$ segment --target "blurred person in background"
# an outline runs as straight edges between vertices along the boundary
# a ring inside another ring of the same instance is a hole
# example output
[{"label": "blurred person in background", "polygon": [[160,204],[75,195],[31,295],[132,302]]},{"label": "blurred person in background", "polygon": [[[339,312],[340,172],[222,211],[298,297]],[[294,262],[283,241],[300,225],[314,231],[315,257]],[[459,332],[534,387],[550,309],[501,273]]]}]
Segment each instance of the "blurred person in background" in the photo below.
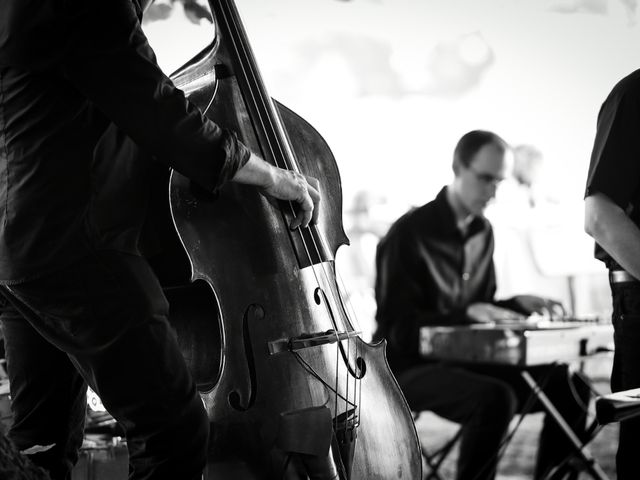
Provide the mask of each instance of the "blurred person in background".
[{"label": "blurred person in background", "polygon": [[374,291],[375,265],[375,253],[378,242],[388,228],[391,222],[386,215],[382,214],[388,201],[386,197],[368,190],[362,190],[357,192],[353,199],[351,207],[346,210],[344,217],[345,230],[349,239],[349,249],[340,249],[336,261],[337,271],[342,282],[340,286],[345,290],[345,304],[353,310],[352,315],[362,333],[363,340],[370,341],[375,329],[375,315],[376,307]]},{"label": "blurred person in background", "polygon": [[495,242],[494,260],[498,298],[507,298],[522,292],[553,298],[573,312],[573,294],[569,277],[574,272],[571,266],[564,267],[572,253],[568,242],[576,236],[583,237],[582,229],[565,219],[575,217],[566,211],[569,205],[561,205],[558,199],[550,195],[543,173],[545,162],[542,152],[532,145],[522,144],[513,147],[513,168],[498,190],[495,201],[486,208],[485,215],[492,224]]}]

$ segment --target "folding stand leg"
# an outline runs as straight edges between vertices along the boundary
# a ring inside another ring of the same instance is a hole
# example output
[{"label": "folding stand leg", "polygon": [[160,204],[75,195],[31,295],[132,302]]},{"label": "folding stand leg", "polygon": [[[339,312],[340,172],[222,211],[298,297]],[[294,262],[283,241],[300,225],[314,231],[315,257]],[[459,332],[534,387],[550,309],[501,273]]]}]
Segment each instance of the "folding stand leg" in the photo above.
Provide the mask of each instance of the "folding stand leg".
[{"label": "folding stand leg", "polygon": [[440,467],[462,435],[462,428],[459,428],[456,434],[452,437],[441,447],[432,453],[429,453],[422,445],[421,447],[423,456],[430,470],[424,477],[424,480],[442,480],[439,471]]},{"label": "folding stand leg", "polygon": [[527,371],[522,371],[521,374],[524,379],[537,397],[571,442],[580,458],[585,465],[588,472],[597,480],[609,480],[606,474],[580,440],[570,426],[565,420],[542,390],[538,384]]}]

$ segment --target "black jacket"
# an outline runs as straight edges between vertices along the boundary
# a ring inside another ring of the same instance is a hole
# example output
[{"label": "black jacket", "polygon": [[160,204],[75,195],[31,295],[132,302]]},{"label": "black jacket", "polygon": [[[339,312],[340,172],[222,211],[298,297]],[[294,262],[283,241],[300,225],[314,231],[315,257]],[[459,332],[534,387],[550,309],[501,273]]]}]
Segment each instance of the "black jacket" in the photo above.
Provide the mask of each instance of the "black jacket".
[{"label": "black jacket", "polygon": [[135,231],[144,218],[150,178],[147,172],[151,160],[173,168],[210,190],[222,185],[249,157],[249,152],[231,133],[220,128],[201,114],[161,71],[140,27],[140,6],[131,0],[96,1],[92,0],[0,0],[0,180],[0,283],[14,283],[33,278],[68,264],[94,248],[114,248],[135,253]]}]

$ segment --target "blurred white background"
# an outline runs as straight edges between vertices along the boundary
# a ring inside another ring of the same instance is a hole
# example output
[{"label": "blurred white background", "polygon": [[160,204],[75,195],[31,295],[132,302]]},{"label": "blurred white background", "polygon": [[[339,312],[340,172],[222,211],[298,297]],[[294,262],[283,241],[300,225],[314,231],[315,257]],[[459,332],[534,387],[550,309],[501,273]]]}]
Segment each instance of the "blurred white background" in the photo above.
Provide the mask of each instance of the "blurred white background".
[{"label": "blurred white background", "polygon": [[[543,161],[535,187],[536,205],[519,201],[518,185],[508,182],[487,214],[496,228],[499,297],[516,293],[536,293],[558,298],[578,317],[610,315],[609,297],[604,268],[592,258],[592,244],[582,229],[582,197],[599,106],[615,83],[640,65],[640,36],[637,0],[236,0],[270,94],[310,122],[330,144],[342,174],[344,222],[353,246],[340,249],[337,261],[348,295],[366,332],[371,329],[375,307],[372,294],[375,244],[393,220],[409,208],[430,201],[444,184],[450,183],[452,151],[459,137],[471,129],[493,130],[513,145],[528,144],[542,152]],[[213,26],[199,15],[196,0],[186,0],[188,8],[171,0],[158,0],[146,16],[145,29],[165,71],[171,72],[210,42]]]}]

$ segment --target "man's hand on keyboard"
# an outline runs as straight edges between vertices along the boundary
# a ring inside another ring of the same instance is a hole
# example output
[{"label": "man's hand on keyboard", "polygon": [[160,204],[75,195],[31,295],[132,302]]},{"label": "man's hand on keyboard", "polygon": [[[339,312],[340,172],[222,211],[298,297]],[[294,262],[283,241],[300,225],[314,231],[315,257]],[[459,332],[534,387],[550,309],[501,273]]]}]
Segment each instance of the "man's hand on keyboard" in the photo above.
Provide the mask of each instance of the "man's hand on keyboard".
[{"label": "man's hand on keyboard", "polygon": [[551,320],[559,320],[565,317],[566,313],[565,309],[561,302],[546,298],[533,295],[518,295],[511,299],[518,307],[529,314],[537,314],[548,317]]},{"label": "man's hand on keyboard", "polygon": [[515,323],[524,321],[527,317],[511,310],[507,309],[488,303],[473,303],[467,307],[466,313],[469,318],[475,322],[480,323]]}]

